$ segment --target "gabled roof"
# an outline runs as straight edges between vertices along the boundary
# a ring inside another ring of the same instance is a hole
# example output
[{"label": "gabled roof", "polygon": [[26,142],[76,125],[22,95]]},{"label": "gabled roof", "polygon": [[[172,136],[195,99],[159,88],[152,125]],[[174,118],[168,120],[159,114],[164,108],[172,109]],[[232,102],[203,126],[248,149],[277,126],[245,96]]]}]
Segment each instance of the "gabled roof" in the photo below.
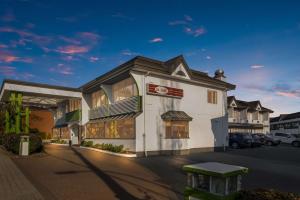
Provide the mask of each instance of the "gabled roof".
[{"label": "gabled roof", "polygon": [[285,114],[281,114],[280,116],[276,117],[270,119],[270,122],[277,122],[282,121],[295,119],[300,118],[300,112],[295,112],[297,113]]},{"label": "gabled roof", "polygon": [[198,82],[214,84],[215,86],[224,87],[230,90],[235,89],[235,85],[216,79],[212,77],[208,76],[208,74],[200,71],[190,69],[187,64],[183,56],[180,55],[166,61],[161,61],[145,57],[140,56],[136,56],[136,57],[126,62],[106,73],[87,83],[80,87],[84,91],[101,84],[105,81],[111,79],[111,78],[121,74],[128,73],[132,70],[141,70],[149,72],[154,72],[158,74],[165,75],[171,75],[178,65],[178,64],[182,63],[188,74],[192,80]]},{"label": "gabled roof", "polygon": [[238,109],[248,109],[250,111],[254,111],[256,110],[258,105],[261,107],[261,111],[263,111],[272,113],[274,112],[270,109],[266,108],[261,105],[260,101],[256,100],[257,101],[246,101],[238,100],[234,97],[236,96],[228,96],[227,99],[227,103],[229,107],[231,103],[234,100],[236,103]]}]

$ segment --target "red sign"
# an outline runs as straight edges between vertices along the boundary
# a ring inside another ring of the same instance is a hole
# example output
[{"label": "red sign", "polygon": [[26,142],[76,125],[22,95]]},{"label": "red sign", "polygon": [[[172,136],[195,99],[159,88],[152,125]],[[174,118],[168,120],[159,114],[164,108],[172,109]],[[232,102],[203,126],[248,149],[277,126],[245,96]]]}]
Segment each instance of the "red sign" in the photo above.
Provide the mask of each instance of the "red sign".
[{"label": "red sign", "polygon": [[158,85],[149,83],[148,85],[147,83],[147,93],[150,94],[164,96],[179,98],[182,98],[183,96],[183,90],[181,89],[169,87],[163,86]]}]

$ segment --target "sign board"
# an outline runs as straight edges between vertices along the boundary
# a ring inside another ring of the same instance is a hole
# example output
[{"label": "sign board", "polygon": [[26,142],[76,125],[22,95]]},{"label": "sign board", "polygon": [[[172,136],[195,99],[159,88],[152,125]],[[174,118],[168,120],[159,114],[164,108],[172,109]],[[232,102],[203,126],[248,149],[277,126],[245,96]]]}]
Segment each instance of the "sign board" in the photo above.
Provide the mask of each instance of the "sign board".
[{"label": "sign board", "polygon": [[182,98],[183,96],[183,90],[181,89],[171,87],[156,85],[157,84],[148,83],[147,86],[147,94],[157,95],[162,96],[178,98]]}]

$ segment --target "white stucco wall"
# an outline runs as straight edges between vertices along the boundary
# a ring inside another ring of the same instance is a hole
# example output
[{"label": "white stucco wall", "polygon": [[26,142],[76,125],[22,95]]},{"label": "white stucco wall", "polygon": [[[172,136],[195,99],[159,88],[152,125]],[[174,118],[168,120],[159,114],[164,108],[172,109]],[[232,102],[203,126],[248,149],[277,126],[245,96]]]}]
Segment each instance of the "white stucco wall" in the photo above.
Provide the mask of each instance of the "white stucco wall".
[{"label": "white stucco wall", "polygon": [[[207,92],[208,88],[159,78],[148,76],[144,78],[144,75],[132,72],[132,75],[135,79],[138,85],[139,93],[143,95],[143,100],[144,112],[136,118],[136,151],[141,152],[145,150],[148,151],[169,150],[198,148],[227,146],[227,142],[226,140],[228,129],[228,121],[226,113],[227,103],[227,93],[220,90],[216,90],[218,95],[218,104],[207,104]],[[189,124],[189,139],[165,139],[165,127],[164,122],[161,118],[161,115],[169,110],[184,111],[194,119]],[[184,93],[184,97],[180,99],[150,95],[145,95],[146,85],[148,83],[153,83],[159,85],[183,89]]]}]

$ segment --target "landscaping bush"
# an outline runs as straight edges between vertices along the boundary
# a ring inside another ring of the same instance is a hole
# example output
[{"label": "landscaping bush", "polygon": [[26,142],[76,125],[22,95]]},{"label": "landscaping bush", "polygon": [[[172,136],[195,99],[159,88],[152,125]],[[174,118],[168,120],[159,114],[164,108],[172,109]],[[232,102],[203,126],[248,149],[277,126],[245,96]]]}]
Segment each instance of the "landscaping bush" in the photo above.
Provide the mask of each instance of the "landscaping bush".
[{"label": "landscaping bush", "polygon": [[[23,134],[7,134],[3,135],[3,145],[6,149],[7,150],[12,152],[16,154],[20,153],[19,152],[20,140],[20,136]],[[34,134],[29,134],[29,153],[33,153],[42,151],[43,147],[42,143],[42,139],[38,136]]]},{"label": "landscaping bush", "polygon": [[63,144],[67,144],[67,141],[59,139],[53,139],[52,138],[51,143]]},{"label": "landscaping bush", "polygon": [[93,147],[93,141],[82,141],[81,145],[85,147]]},{"label": "landscaping bush", "polygon": [[117,153],[119,153],[123,152],[123,150],[124,146],[122,145],[105,144],[104,144],[96,144],[92,147],[96,148],[109,151]]},{"label": "landscaping bush", "polygon": [[258,189],[254,190],[243,190],[238,193],[235,199],[238,200],[300,200],[300,196],[296,195],[297,194],[279,192],[279,191],[263,189]]}]

